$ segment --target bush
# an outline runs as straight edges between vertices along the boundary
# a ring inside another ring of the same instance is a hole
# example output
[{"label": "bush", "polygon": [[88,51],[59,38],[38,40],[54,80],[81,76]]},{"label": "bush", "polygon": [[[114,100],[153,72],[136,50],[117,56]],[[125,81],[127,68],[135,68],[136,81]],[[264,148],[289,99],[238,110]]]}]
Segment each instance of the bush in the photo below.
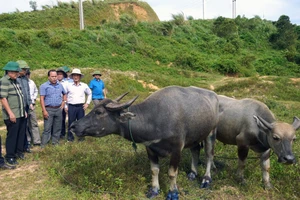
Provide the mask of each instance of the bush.
[{"label": "bush", "polygon": [[52,37],[51,37],[49,41],[49,45],[50,47],[58,49],[62,47],[64,43],[63,39],[62,39],[58,36],[54,36]]},{"label": "bush", "polygon": [[222,74],[233,75],[239,72],[238,67],[238,65],[234,60],[230,59],[222,59],[220,60],[215,63],[214,63],[212,67],[217,71]]},{"label": "bush", "polygon": [[32,40],[30,34],[27,32],[22,32],[18,34],[17,33],[17,37],[16,35],[18,41],[23,44],[27,46],[31,44],[32,42]]}]

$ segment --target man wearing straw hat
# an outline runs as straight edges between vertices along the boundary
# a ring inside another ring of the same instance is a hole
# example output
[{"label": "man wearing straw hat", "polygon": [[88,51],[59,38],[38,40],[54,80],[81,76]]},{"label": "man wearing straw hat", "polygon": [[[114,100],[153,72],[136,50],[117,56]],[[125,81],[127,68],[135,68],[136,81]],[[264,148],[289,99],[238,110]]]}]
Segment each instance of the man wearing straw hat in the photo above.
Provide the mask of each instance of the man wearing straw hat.
[{"label": "man wearing straw hat", "polygon": [[70,83],[66,85],[67,100],[68,124],[68,134],[67,138],[68,142],[73,142],[74,140],[74,136],[72,132],[70,131],[70,127],[73,122],[80,119],[84,117],[85,113],[85,111],[90,103],[92,99],[92,93],[90,89],[86,83],[81,82],[81,80],[84,75],[82,74],[80,69],[75,68],[70,75],[71,76],[69,77],[73,79],[73,83]]},{"label": "man wearing straw hat", "polygon": [[90,81],[89,86],[92,91],[92,100],[94,104],[94,106],[98,104],[99,102],[105,98],[106,98],[106,93],[105,86],[104,82],[100,79],[101,75],[100,71],[95,71],[92,75],[94,78]]}]

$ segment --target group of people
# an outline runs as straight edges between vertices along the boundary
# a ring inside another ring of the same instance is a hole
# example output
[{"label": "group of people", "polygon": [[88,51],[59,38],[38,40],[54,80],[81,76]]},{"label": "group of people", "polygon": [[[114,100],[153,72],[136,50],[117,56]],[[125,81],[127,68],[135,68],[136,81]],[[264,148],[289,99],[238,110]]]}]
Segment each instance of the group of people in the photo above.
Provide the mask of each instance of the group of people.
[{"label": "group of people", "polygon": [[[30,78],[30,68],[25,61],[21,60],[15,62],[11,61],[4,66],[5,74],[0,80],[0,98],[2,106],[2,111],[3,119],[7,129],[6,144],[5,142],[6,154],[3,158],[1,149],[0,147],[0,169],[15,169],[18,163],[16,159],[25,159],[24,153],[31,153],[31,145],[39,146],[43,149],[48,143],[52,137],[52,145],[58,145],[60,139],[64,139],[67,131],[67,142],[74,142],[74,136],[69,127],[73,122],[82,118],[91,101],[96,105],[107,96],[104,82],[101,79],[101,74],[98,70],[92,74],[93,78],[88,85],[80,81],[84,76],[80,69],[74,68],[70,73],[70,68],[66,66],[61,67],[56,70],[53,69],[48,71],[48,80],[40,86],[40,105],[42,110],[44,121],[44,129],[41,137],[35,111],[36,101],[38,94],[38,90],[36,84]],[[68,116],[68,131],[66,126],[66,119]],[[0,135],[0,146],[2,141]]]}]

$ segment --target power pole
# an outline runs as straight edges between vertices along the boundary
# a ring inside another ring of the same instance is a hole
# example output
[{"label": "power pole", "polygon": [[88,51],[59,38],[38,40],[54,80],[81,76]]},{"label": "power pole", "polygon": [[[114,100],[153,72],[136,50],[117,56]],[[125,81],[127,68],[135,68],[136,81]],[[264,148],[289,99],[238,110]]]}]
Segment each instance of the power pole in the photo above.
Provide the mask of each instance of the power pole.
[{"label": "power pole", "polygon": [[236,0],[233,0],[232,3],[232,18],[235,19],[236,17]]},{"label": "power pole", "polygon": [[79,11],[80,25],[80,30],[84,30],[84,22],[83,7],[82,0],[79,0]]},{"label": "power pole", "polygon": [[204,4],[205,6],[204,1],[206,0],[203,0],[203,7],[202,5],[203,9],[203,21],[205,18],[205,10],[204,12],[205,9]]}]

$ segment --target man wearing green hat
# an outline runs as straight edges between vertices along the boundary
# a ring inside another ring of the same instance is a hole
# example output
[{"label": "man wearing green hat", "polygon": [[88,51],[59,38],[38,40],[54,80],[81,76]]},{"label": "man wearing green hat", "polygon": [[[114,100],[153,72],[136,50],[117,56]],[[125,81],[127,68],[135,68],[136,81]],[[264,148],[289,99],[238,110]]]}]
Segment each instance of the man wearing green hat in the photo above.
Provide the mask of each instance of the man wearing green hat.
[{"label": "man wearing green hat", "polygon": [[[18,60],[17,63],[19,63],[19,68],[20,66],[21,70],[17,79],[18,82],[20,83],[24,97],[25,106],[25,110],[28,114],[30,108],[32,110],[34,109],[32,103],[31,97],[30,95],[29,80],[26,75],[27,72],[30,68],[25,60]],[[30,142],[28,142],[27,137],[25,137],[24,144],[24,152],[31,153],[30,146]],[[25,127],[25,131],[27,128],[27,124],[28,118],[25,118],[26,123]]]},{"label": "man wearing green hat", "polygon": [[94,71],[92,75],[94,78],[90,81],[89,86],[92,91],[92,100],[94,104],[94,106],[98,104],[99,102],[105,98],[106,98],[106,94],[105,85],[103,81],[101,79],[102,73],[101,75],[100,71]]},{"label": "man wearing green hat", "polygon": [[24,99],[20,84],[17,80],[17,78],[19,75],[20,68],[18,62],[8,62],[3,69],[7,74],[0,79],[0,98],[2,105],[2,109],[3,119],[7,129],[6,145],[6,153],[5,157],[8,164],[13,165],[19,164],[16,160],[18,158],[24,159],[23,149],[24,147],[26,121],[25,120],[26,115]]}]

